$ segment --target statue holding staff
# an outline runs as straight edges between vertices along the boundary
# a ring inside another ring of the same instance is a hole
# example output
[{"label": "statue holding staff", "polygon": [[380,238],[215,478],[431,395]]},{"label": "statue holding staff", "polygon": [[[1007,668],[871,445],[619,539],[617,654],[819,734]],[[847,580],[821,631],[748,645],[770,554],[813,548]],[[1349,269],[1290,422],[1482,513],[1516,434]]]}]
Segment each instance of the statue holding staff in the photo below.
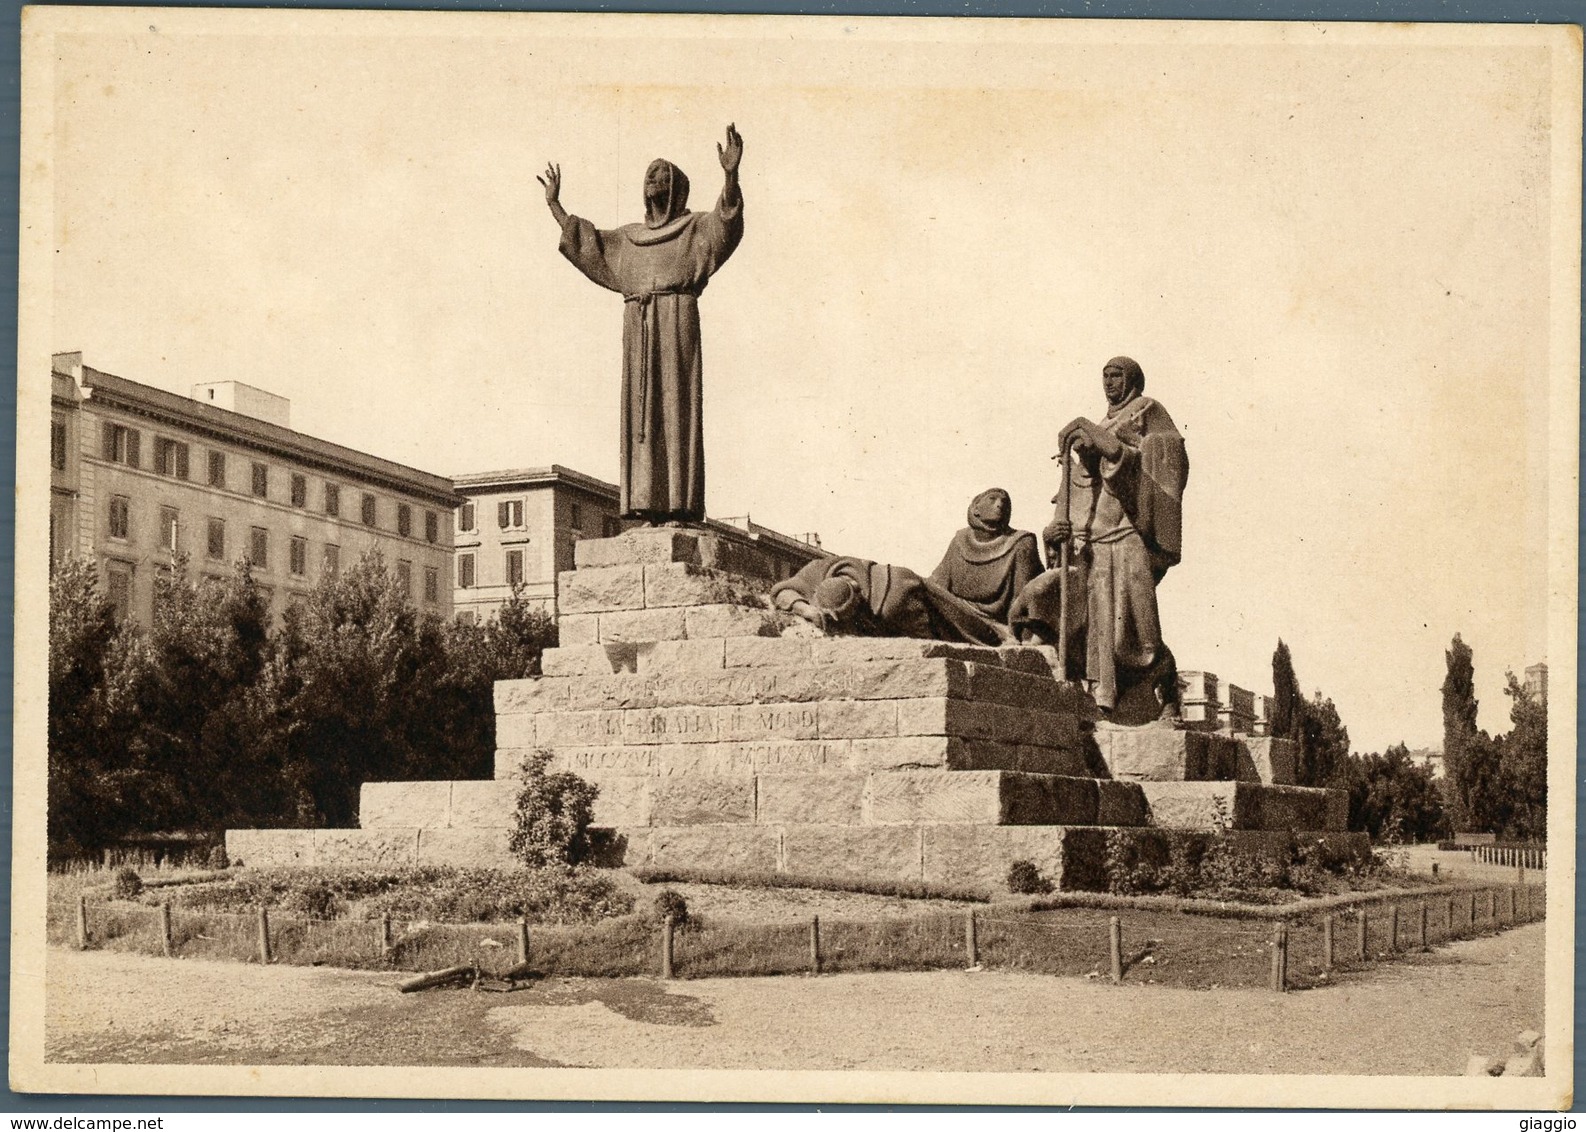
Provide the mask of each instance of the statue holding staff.
[{"label": "statue holding staff", "polygon": [[689,180],[678,167],[662,158],[651,163],[644,178],[645,221],[606,231],[566,211],[559,201],[560,167],[551,163],[540,177],[549,210],[561,229],[560,252],[593,282],[624,296],[620,500],[621,515],[654,523],[700,522],[705,518],[701,343],[697,298],[740,243],[743,229],[743,205],[738,176],[743,141],[734,126],[728,125],[725,143],[717,146],[725,184],[712,212],[688,211]]}]

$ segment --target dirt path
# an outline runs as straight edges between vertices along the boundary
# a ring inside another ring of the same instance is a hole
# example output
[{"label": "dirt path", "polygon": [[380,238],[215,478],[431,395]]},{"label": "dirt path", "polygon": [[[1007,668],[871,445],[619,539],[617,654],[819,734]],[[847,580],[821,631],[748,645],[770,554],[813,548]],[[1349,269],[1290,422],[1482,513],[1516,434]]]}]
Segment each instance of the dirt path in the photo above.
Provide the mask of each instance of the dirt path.
[{"label": "dirt path", "polygon": [[1402,963],[1381,966],[1332,987],[1282,996],[1255,990],[1200,991],[1097,983],[1005,972],[939,972],[684,981],[558,979],[510,996],[449,991],[400,996],[395,975],[160,959],[122,953],[51,950],[48,965],[47,1057],[62,1061],[266,1064],[341,1064],[721,1068],[1459,1074],[1469,1052],[1498,1052],[1520,1031],[1542,1022],[1544,925],[1534,924],[1493,937],[1463,941]]}]

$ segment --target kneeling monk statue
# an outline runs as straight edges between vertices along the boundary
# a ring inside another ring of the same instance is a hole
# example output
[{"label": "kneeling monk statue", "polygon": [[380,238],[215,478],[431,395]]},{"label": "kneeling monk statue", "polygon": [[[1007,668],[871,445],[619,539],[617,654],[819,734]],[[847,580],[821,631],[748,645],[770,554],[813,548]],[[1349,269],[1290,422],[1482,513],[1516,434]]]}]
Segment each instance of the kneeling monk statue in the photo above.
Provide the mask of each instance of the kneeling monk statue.
[{"label": "kneeling monk statue", "polygon": [[1010,528],[1011,500],[1005,489],[991,488],[977,495],[968,507],[967,526],[957,532],[930,580],[969,604],[994,621],[1007,625],[1015,598],[1029,582],[1043,572],[1035,534]]},{"label": "kneeling monk statue", "polygon": [[905,637],[994,645],[1013,643],[1011,631],[936,584],[907,569],[850,557],[816,559],[771,589],[770,598],[774,608],[799,615],[827,633]]}]

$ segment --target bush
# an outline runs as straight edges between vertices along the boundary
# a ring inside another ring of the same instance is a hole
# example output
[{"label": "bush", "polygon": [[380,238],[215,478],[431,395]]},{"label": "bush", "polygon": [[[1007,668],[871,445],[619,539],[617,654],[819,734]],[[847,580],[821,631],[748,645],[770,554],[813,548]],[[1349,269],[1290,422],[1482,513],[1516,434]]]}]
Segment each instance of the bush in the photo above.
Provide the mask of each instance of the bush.
[{"label": "bush", "polygon": [[209,852],[206,859],[206,867],[212,870],[221,871],[230,868],[231,864],[224,844],[216,844]]},{"label": "bush", "polygon": [[280,905],[284,911],[298,913],[313,919],[333,919],[344,913],[347,907],[329,885],[321,881],[310,881],[309,883],[290,892]]},{"label": "bush", "polygon": [[143,882],[137,871],[130,867],[123,867],[115,873],[112,883],[112,894],[115,899],[124,900],[136,900],[142,895],[144,888]]},{"label": "bush", "polygon": [[1055,890],[1053,884],[1043,876],[1033,862],[1026,860],[1017,860],[1010,865],[1007,875],[1007,884],[1010,891],[1019,894],[1037,895],[1050,893]]},{"label": "bush", "polygon": [[676,926],[680,927],[688,923],[689,917],[687,902],[681,894],[671,889],[665,889],[655,896],[653,907],[655,917],[659,922],[670,918]]},{"label": "bush", "polygon": [[509,844],[510,851],[532,869],[555,864],[576,864],[588,857],[591,848],[588,829],[592,819],[592,806],[599,792],[595,785],[567,772],[546,773],[551,757],[547,750],[534,750],[526,757],[521,770],[523,785],[518,797]]}]

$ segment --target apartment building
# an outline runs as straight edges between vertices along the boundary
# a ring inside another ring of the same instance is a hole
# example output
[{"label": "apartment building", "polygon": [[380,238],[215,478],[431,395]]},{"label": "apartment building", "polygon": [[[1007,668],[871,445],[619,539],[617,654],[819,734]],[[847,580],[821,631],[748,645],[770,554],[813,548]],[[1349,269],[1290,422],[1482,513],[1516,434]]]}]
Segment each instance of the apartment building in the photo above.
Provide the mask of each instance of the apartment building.
[{"label": "apartment building", "polygon": [[[454,487],[463,500],[455,515],[456,564],[452,602],[458,617],[485,620],[510,596],[514,584],[522,584],[524,597],[554,617],[557,613],[558,574],[574,569],[574,546],[579,539],[610,537],[636,524],[620,519],[618,486],[558,464],[550,466],[458,475]],[[824,556],[817,534],[795,538],[756,524],[746,517],[706,522],[729,537],[752,540],[776,560],[780,574],[786,578],[810,560]]]},{"label": "apartment building", "polygon": [[275,616],[305,597],[322,576],[377,549],[420,609],[450,617],[453,517],[458,501],[449,480],[291,430],[287,400],[239,382],[201,383],[186,397],[87,367],[80,353],[55,354],[52,367],[50,555],[52,566],[69,554],[89,556],[100,565],[105,589],[120,616],[147,623],[152,616],[156,577],[180,552],[188,557],[190,574],[223,577],[239,559],[249,559]]}]

